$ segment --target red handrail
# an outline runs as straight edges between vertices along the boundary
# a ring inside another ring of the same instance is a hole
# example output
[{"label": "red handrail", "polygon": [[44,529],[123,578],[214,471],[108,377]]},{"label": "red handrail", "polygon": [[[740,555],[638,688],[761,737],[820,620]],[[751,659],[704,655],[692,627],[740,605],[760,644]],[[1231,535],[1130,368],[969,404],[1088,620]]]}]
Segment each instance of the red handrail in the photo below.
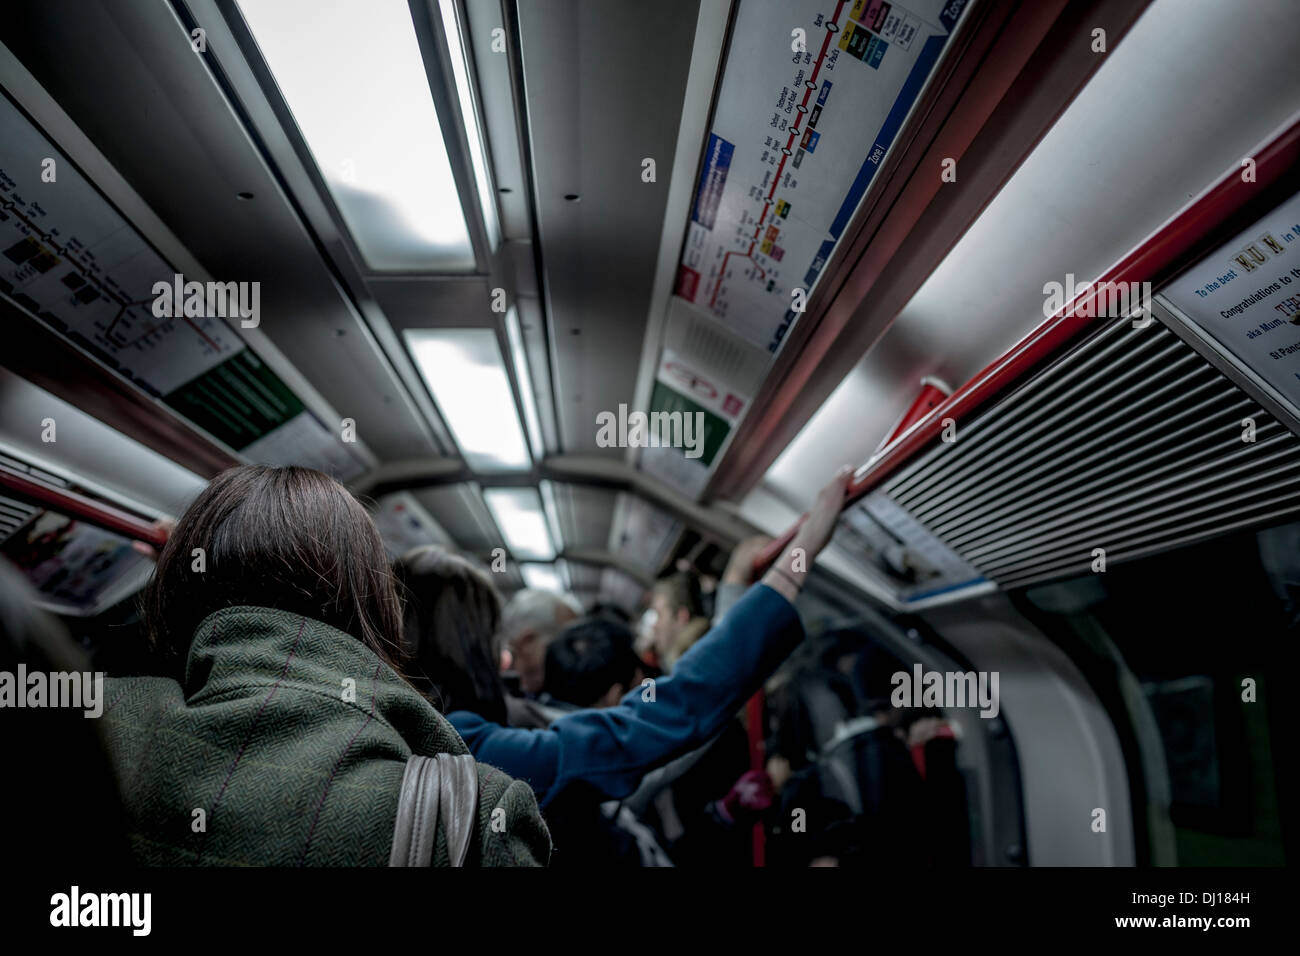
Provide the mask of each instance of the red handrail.
[{"label": "red handrail", "polygon": [[930,377],[925,377],[921,383],[921,390],[908,409],[878,447],[883,448],[925,416],[952,394],[952,388]]},{"label": "red handrail", "polygon": [[[745,715],[749,749],[750,765],[752,770],[763,770],[765,766],[764,718],[765,698],[764,692],[760,689],[747,701]],[[753,825],[751,846],[753,867],[765,867],[765,838],[766,832],[763,824],[759,822]]]},{"label": "red handrail", "polygon": [[46,485],[15,472],[0,468],[0,487],[18,496],[72,517],[79,518],[132,539],[161,548],[167,541],[168,533],[166,528],[125,511],[75,492]]},{"label": "red handrail", "polygon": [[[1241,168],[1233,168],[1095,280],[1092,284],[917,422],[896,437],[857,470],[846,491],[844,508],[859,500],[905,464],[907,460],[940,435],[945,419],[962,420],[1010,389],[1082,335],[1092,319],[1099,284],[1153,281],[1223,226],[1250,199],[1278,183],[1300,163],[1300,118],[1295,119],[1255,154],[1255,179],[1245,183]],[[788,530],[769,544],[754,560],[755,573],[763,572],[788,546],[805,516],[801,516]]]}]

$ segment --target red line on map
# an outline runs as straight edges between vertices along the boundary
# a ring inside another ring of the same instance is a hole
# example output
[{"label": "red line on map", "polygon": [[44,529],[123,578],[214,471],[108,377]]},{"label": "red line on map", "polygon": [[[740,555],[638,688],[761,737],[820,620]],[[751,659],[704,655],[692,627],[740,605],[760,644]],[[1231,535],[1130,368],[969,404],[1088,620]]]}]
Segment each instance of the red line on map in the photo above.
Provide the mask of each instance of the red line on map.
[{"label": "red line on map", "polygon": [[[810,75],[801,104],[800,117],[807,116],[806,106],[813,91],[833,34],[831,27],[835,26],[837,31],[841,12],[846,0],[838,0],[833,14],[827,24],[826,34]],[[780,181],[784,166],[798,134],[800,127],[796,126],[789,138],[775,174],[754,233],[754,239],[757,239],[772,203],[775,191]],[[710,308],[714,307],[726,274],[727,261],[733,255],[749,258],[765,279],[766,273],[753,258],[753,251],[755,242],[751,241],[748,250],[743,253],[734,250],[725,253],[710,301]]]}]

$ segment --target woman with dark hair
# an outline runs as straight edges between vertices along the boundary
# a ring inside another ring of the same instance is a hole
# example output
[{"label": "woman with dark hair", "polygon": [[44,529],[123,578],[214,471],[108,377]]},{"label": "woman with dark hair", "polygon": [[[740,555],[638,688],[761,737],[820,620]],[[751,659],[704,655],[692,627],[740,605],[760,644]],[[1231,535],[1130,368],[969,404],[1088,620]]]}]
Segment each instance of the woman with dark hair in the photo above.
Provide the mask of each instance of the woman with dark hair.
[{"label": "woman with dark hair", "polygon": [[498,640],[503,601],[486,574],[464,559],[433,546],[421,546],[407,553],[394,565],[404,600],[404,657],[411,682],[428,695],[443,713],[469,709],[499,723],[507,722],[505,691],[499,674],[500,648]]},{"label": "woman with dark hair", "polygon": [[[167,676],[111,680],[106,688],[105,729],[122,785],[134,854],[145,864],[380,865],[389,862],[406,763],[412,756],[465,755],[465,746],[450,726],[392,664],[400,658],[402,611],[379,534],[363,507],[336,481],[310,468],[243,466],[218,474],[182,515],[161,554],[144,600],[146,625]],[[468,862],[484,865],[536,865],[547,861],[550,840],[528,786],[480,764],[476,820],[470,821]],[[441,825],[433,847],[433,863],[446,864],[451,857]]]}]

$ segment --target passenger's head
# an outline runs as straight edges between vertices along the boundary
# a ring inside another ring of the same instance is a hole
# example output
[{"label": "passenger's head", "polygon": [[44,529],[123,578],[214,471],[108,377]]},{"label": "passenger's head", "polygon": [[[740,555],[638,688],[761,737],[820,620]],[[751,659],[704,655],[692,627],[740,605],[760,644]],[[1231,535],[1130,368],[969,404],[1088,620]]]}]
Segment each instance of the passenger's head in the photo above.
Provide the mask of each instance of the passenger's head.
[{"label": "passenger's head", "polygon": [[177,522],[162,551],[144,597],[144,610],[149,636],[169,667],[182,670],[196,626],[207,616],[229,606],[253,606],[279,609],[321,621],[355,637],[389,664],[397,660],[401,629],[401,610],[381,537],[365,509],[343,486],[325,474],[308,468],[249,465],[229,469],[213,478]]},{"label": "passenger's head", "polygon": [[655,612],[653,628],[653,647],[658,658],[662,663],[670,658],[680,632],[694,619],[703,615],[703,604],[698,579],[688,572],[676,572],[657,581],[652,588],[650,607]]},{"label": "passenger's head", "polygon": [[546,647],[559,631],[581,614],[580,608],[573,599],[553,592],[526,588],[514,595],[505,607],[502,619],[502,635],[513,659],[513,665],[519,676],[521,687],[525,693],[536,694],[543,688]]},{"label": "passenger's head", "polygon": [[628,611],[620,605],[599,601],[591,605],[589,615],[595,617],[606,617],[622,623],[630,628],[632,624],[632,618]]},{"label": "passenger's head", "polygon": [[558,700],[584,707],[605,707],[614,705],[636,682],[640,664],[633,649],[634,636],[627,626],[607,616],[591,616],[569,626],[550,642],[545,656],[545,691]]},{"label": "passenger's head", "polygon": [[409,551],[394,566],[405,597],[403,650],[407,676],[416,687],[431,695],[442,711],[469,710],[497,723],[506,723],[505,693],[499,673],[500,649],[497,638],[501,617],[501,599],[487,574],[460,557],[429,545]]}]

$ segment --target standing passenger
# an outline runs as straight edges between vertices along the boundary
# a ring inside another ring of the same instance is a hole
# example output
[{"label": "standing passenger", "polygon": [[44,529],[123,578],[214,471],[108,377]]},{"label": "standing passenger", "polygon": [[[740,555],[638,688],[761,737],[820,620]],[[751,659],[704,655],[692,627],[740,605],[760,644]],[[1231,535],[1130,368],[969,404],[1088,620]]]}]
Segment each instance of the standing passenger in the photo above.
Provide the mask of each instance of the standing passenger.
[{"label": "standing passenger", "polygon": [[657,581],[651,589],[650,610],[654,612],[653,617],[651,644],[656,663],[664,672],[671,672],[678,658],[709,630],[710,622],[706,616],[698,577],[689,571],[678,571]]},{"label": "standing passenger", "polygon": [[[644,687],[635,687],[612,707],[583,709],[564,715],[543,729],[511,728],[468,709],[447,715],[477,758],[492,762],[531,784],[543,807],[568,786],[581,783],[607,798],[622,798],[632,793],[644,774],[712,738],[801,642],[805,634],[794,605],[808,567],[828,542],[843,503],[851,469],[845,467],[825,486],[791,543],[767,574],[730,608],[717,625],[680,657],[672,674]],[[432,602],[439,596],[407,573],[410,600]],[[442,639],[437,633],[406,633],[409,646]],[[483,654],[489,654],[493,635],[480,635]]]},{"label": "standing passenger", "polygon": [[525,589],[515,594],[505,608],[502,621],[506,646],[512,655],[513,665],[520,678],[520,686],[525,695],[534,696],[542,691],[545,679],[544,664],[547,647],[552,639],[566,626],[580,616],[581,610],[570,597],[535,589]]},{"label": "standing passenger", "polygon": [[[122,785],[133,851],[141,863],[164,865],[381,865],[388,864],[406,763],[412,755],[465,754],[465,746],[452,728],[392,666],[401,639],[402,613],[379,534],[363,507],[336,481],[310,468],[243,466],[218,474],[186,511],[163,549],[145,597],[146,624],[169,676],[110,680],[106,687],[105,731]],[[545,865],[550,839],[527,786],[479,764],[476,819],[468,821],[470,865]],[[443,825],[437,827],[432,863],[444,866],[450,859]]]}]

